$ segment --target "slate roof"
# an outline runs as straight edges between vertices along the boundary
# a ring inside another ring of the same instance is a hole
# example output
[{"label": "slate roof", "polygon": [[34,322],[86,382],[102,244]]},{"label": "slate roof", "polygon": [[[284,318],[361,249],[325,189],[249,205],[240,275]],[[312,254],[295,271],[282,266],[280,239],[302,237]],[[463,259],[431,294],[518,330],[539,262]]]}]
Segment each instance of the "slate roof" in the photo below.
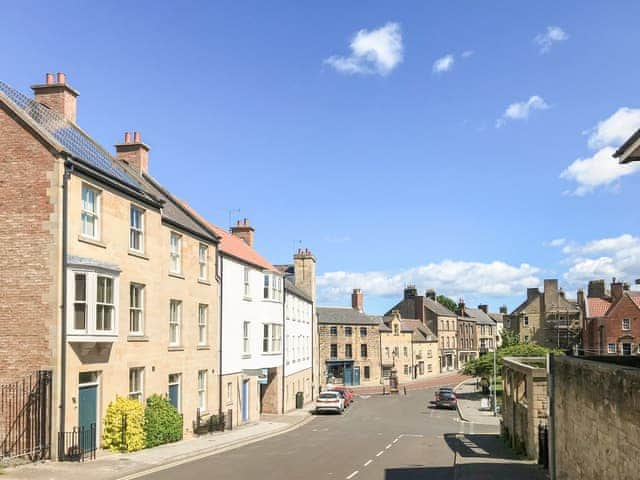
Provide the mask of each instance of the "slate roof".
[{"label": "slate roof", "polygon": [[178,201],[152,177],[140,174],[114,157],[96,141],[75,124],[54,110],[48,108],[23,94],[0,80],[0,100],[20,116],[55,148],[70,155],[74,161],[114,180],[118,183],[132,189],[155,204],[162,203],[162,217],[175,225],[208,241],[217,242],[217,238],[192,217],[180,206]]},{"label": "slate roof", "polygon": [[494,320],[482,310],[478,308],[473,308],[465,307],[465,313],[470,317],[475,318],[477,324],[482,325],[482,324],[495,326],[496,324]]},{"label": "slate roof", "polygon": [[502,313],[490,313],[492,312],[488,313],[489,317],[496,323],[505,321]]},{"label": "slate roof", "polygon": [[333,324],[356,325],[374,325],[379,326],[382,322],[382,317],[368,315],[350,307],[317,307],[318,321],[321,324]]},{"label": "slate roof", "polygon": [[425,297],[424,302],[424,306],[430,310],[437,315],[442,316],[455,317],[458,315],[453,312],[438,302],[433,300],[429,297]]},{"label": "slate roof", "polygon": [[312,298],[304,291],[296,286],[295,285],[294,283],[287,279],[285,279],[284,282],[284,286],[285,290],[290,292],[297,296],[306,300],[311,303],[312,303]]}]

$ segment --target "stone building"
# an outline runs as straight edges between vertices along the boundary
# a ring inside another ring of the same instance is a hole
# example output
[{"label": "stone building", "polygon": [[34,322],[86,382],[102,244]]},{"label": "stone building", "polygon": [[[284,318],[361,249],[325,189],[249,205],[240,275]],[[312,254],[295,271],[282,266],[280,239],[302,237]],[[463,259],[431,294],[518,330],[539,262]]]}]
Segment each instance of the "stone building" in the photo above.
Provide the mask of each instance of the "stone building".
[{"label": "stone building", "polygon": [[419,320],[411,319],[403,319],[395,309],[389,317],[384,317],[380,330],[381,340],[381,359],[382,375],[385,379],[391,377],[391,372],[395,370],[399,382],[403,383],[431,376],[438,372],[438,339]]},{"label": "stone building", "polygon": [[495,323],[496,325],[496,345],[498,348],[502,346],[502,332],[505,327],[505,320],[508,315],[507,305],[502,305],[499,310],[499,313],[493,313],[489,312],[488,314]]},{"label": "stone building", "polygon": [[0,383],[17,380],[37,369],[52,369],[54,390],[52,426],[53,452],[58,431],[70,431],[75,427],[96,424],[95,436],[99,440],[106,407],[118,395],[143,401],[153,393],[166,395],[184,416],[185,434],[189,433],[197,412],[218,412],[218,328],[219,292],[215,268],[219,240],[150,175],[149,146],[143,143],[139,134],[127,134],[112,154],[78,127],[76,105],[78,92],[69,85],[64,74],[47,74],[45,84],[32,86],[36,98],[30,98],[0,81],[0,162],[2,173],[0,229],[5,255],[0,256],[2,301],[0,319],[4,331],[0,338]]},{"label": "stone building", "polygon": [[380,327],[383,325],[381,317],[364,314],[363,301],[363,295],[360,289],[355,289],[352,294],[352,307],[317,307],[320,368],[320,382],[323,387],[328,384],[343,383],[347,385],[381,385]]},{"label": "stone building", "polygon": [[497,329],[496,322],[488,315],[488,305],[479,305],[477,309],[466,307],[462,299],[459,304],[459,309],[458,313],[461,318],[468,318],[474,320],[476,331],[476,343],[479,355],[482,355],[494,351],[496,347],[497,338]]},{"label": "stone building", "polygon": [[547,363],[546,357],[505,357],[503,361],[502,373],[503,385],[502,429],[511,447],[517,450],[521,449],[525,451],[528,458],[535,460],[538,456],[538,427],[541,423],[545,426],[548,422]]},{"label": "stone building", "polygon": [[582,349],[585,355],[640,355],[640,292],[630,291],[628,285],[614,280],[611,284],[609,292],[605,291],[604,280],[598,280],[589,282],[587,298],[582,290],[578,291],[578,301],[584,313],[585,320],[582,335]]},{"label": "stone building", "polygon": [[457,320],[457,339],[458,348],[457,352],[458,356],[458,367],[462,368],[470,361],[478,358],[478,348],[476,319],[473,317],[462,315],[458,315]]},{"label": "stone building", "polygon": [[543,293],[537,288],[527,288],[527,297],[509,316],[509,324],[512,331],[519,336],[520,340],[525,342],[532,341],[550,348],[573,349],[580,341],[580,331],[582,324],[582,315],[576,300],[567,299],[563,290],[558,288],[558,279],[545,279]]},{"label": "stone building", "polygon": [[416,287],[411,285],[405,288],[403,299],[389,310],[385,315],[389,316],[393,310],[398,310],[402,318],[415,318],[424,324],[439,339],[439,372],[452,371],[458,369],[457,346],[457,315],[436,301],[436,294],[434,290],[428,290],[424,296],[418,295]]}]

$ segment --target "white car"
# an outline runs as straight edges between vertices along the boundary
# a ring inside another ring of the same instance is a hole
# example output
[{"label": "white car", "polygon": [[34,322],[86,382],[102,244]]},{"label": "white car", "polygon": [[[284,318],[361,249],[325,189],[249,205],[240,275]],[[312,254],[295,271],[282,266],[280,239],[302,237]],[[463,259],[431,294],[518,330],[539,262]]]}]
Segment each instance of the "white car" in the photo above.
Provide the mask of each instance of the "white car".
[{"label": "white car", "polygon": [[326,391],[325,392],[321,392],[316,402],[316,412],[327,411],[334,411],[341,414],[344,410],[344,400],[338,391]]}]

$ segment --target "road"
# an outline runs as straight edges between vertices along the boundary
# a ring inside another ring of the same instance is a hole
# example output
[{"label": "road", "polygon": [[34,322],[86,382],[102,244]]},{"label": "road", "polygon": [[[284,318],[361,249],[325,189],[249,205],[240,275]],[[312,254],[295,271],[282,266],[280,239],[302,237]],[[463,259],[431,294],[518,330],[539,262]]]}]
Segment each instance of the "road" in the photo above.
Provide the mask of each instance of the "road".
[{"label": "road", "polygon": [[[312,479],[339,479],[410,480],[419,478],[455,480],[466,478],[537,478],[528,474],[531,465],[513,465],[504,453],[499,440],[493,434],[492,428],[459,421],[457,412],[430,408],[429,403],[434,393],[434,388],[410,392],[406,395],[383,396],[377,395],[357,397],[355,403],[342,415],[329,414],[319,415],[312,421],[291,432],[230,451],[183,464],[142,477],[146,480],[204,479],[215,478],[265,480]],[[496,448],[500,451],[501,463],[493,464],[491,450]]]}]

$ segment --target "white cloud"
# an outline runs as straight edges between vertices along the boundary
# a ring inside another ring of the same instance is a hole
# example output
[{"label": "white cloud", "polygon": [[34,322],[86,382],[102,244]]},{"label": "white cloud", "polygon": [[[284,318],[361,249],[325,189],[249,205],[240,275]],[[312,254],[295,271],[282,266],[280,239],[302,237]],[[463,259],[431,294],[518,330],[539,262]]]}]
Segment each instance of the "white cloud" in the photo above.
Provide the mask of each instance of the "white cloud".
[{"label": "white cloud", "polygon": [[350,56],[331,56],[324,61],[341,73],[353,74],[355,73],[388,75],[403,59],[403,46],[401,29],[399,23],[391,22],[375,30],[370,31],[363,29],[357,32],[350,44],[351,52]]},{"label": "white cloud", "polygon": [[633,133],[640,128],[640,109],[635,109],[626,107],[622,107],[606,119],[599,122],[594,128],[590,130],[591,135],[588,140],[588,144],[590,148],[599,148],[609,145],[614,145],[618,146],[626,141]]},{"label": "white cloud", "polygon": [[510,104],[500,118],[496,121],[496,127],[499,128],[506,124],[507,120],[520,120],[527,119],[532,111],[537,110],[545,110],[550,108],[543,98],[537,95],[533,95],[527,100]]},{"label": "white cloud", "polygon": [[567,192],[573,195],[581,196],[594,191],[597,187],[604,186],[610,186],[620,178],[626,175],[634,173],[638,170],[639,165],[635,164],[619,164],[617,160],[613,158],[613,154],[616,150],[612,147],[604,147],[598,151],[591,157],[577,159],[572,163],[560,174],[560,178],[577,182],[578,186],[574,190]]},{"label": "white cloud", "polygon": [[558,42],[564,41],[569,38],[568,34],[561,28],[556,26],[548,26],[546,32],[537,35],[534,39],[534,43],[540,47],[540,53],[545,53],[549,51],[552,45]]},{"label": "white cloud", "polygon": [[465,50],[461,55],[462,58],[468,58],[474,55],[475,51],[471,50]]},{"label": "white cloud", "polygon": [[571,266],[564,275],[565,279],[577,288],[586,286],[587,281],[602,278],[608,280],[614,277],[630,282],[639,276],[640,268],[640,238],[627,234],[616,237],[605,238],[591,241],[584,244],[572,244],[570,248],[565,247],[564,251],[569,255],[568,260]]},{"label": "white cloud", "polygon": [[320,301],[330,303],[347,298],[353,288],[361,288],[366,295],[386,297],[400,297],[406,284],[415,284],[421,292],[429,288],[433,288],[454,298],[468,294],[497,297],[521,295],[525,288],[538,285],[540,281],[536,275],[540,269],[527,264],[516,266],[498,261],[489,263],[446,260],[438,263],[432,263],[412,268],[396,273],[378,271],[366,272],[351,272],[339,271],[326,273],[318,277],[318,288]]},{"label": "white cloud", "polygon": [[441,73],[449,71],[452,69],[455,62],[454,56],[452,54],[448,54],[440,58],[435,61],[432,68],[434,73]]},{"label": "white cloud", "polygon": [[558,238],[544,243],[544,246],[555,247],[560,247],[565,245],[566,243],[566,239],[564,238]]}]

